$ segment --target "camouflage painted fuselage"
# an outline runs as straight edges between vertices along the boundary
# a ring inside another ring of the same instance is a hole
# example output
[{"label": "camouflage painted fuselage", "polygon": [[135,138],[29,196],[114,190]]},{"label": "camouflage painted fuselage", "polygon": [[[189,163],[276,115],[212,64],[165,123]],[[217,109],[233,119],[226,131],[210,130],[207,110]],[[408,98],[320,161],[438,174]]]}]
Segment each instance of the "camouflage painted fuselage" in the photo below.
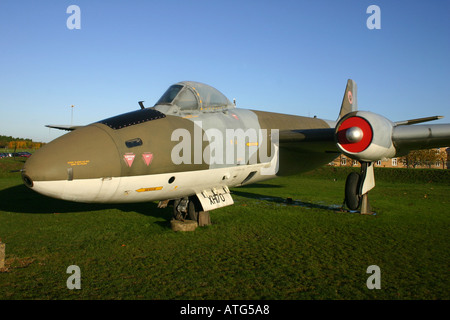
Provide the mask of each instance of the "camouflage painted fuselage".
[{"label": "camouflage painted fuselage", "polygon": [[[304,172],[332,161],[338,155],[335,143],[317,143],[306,136],[304,144],[291,144],[283,132],[302,129],[306,133],[312,129],[323,129],[325,134],[332,133],[333,123],[319,119],[235,108],[227,99],[225,104],[207,106],[199,93],[196,108],[179,108],[176,100],[170,104],[157,103],[154,107],[135,111],[103,120],[75,130],[54,140],[36,152],[25,164],[23,174],[25,184],[38,192],[52,197],[79,202],[99,202],[104,203],[139,202],[180,198],[193,195],[207,188],[225,186],[232,187],[273,178],[280,175]],[[182,83],[192,92],[197,93],[198,83]]]}]

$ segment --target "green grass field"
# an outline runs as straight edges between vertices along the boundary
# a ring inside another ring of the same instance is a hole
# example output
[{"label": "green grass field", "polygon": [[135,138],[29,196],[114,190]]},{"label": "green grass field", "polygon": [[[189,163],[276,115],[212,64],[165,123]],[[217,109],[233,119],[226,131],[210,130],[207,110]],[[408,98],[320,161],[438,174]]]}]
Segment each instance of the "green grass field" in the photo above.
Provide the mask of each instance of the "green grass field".
[{"label": "green grass field", "polygon": [[[431,183],[428,178],[391,179],[393,172],[380,171],[377,187],[369,193],[371,204],[376,214],[367,216],[337,210],[342,205],[345,176],[341,169],[325,168],[309,174],[277,179],[232,190],[235,205],[211,211],[212,225],[187,233],[171,231],[170,224],[172,208],[158,209],[156,203],[124,205],[98,205],[80,204],[50,199],[23,187],[18,173],[7,173],[12,169],[21,167],[22,163],[8,159],[0,159],[0,238],[6,245],[6,267],[0,274],[0,299],[277,299],[450,299],[449,177],[447,173],[432,173],[438,177]],[[69,290],[66,285],[67,277],[66,268],[75,264],[81,268],[81,290]],[[366,271],[370,265],[378,265],[381,271],[381,289],[368,290],[366,284],[369,275]],[[284,202],[288,196],[294,200],[291,206]]]}]

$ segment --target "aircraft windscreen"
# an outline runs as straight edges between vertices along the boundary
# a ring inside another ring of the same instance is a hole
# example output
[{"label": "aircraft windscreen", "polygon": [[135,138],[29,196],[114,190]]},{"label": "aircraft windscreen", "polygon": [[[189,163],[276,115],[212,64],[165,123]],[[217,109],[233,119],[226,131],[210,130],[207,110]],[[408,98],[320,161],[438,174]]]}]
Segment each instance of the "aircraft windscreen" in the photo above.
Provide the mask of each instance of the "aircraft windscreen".
[{"label": "aircraft windscreen", "polygon": [[158,101],[156,104],[156,105],[163,104],[171,104],[172,102],[179,92],[183,87],[182,85],[172,85],[172,86],[167,89],[167,90]]},{"label": "aircraft windscreen", "polygon": [[208,85],[202,83],[189,81],[183,81],[185,82],[180,82],[169,87],[168,89],[158,101],[155,105],[176,105],[183,111],[195,110],[206,111],[216,110],[220,108],[232,108],[234,107],[226,97],[216,89]]}]

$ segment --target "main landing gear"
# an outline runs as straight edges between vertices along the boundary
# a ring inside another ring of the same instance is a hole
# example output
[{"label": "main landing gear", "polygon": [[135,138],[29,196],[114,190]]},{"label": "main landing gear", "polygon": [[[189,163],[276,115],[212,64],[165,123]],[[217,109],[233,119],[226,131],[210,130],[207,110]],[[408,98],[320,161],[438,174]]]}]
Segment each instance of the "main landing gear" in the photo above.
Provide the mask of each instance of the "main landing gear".
[{"label": "main landing gear", "polygon": [[368,193],[375,185],[374,173],[373,166],[373,162],[361,162],[361,173],[353,172],[347,176],[345,188],[345,198],[344,202],[347,207],[351,210],[356,210],[360,209],[360,214],[374,214],[371,210],[368,198]]}]

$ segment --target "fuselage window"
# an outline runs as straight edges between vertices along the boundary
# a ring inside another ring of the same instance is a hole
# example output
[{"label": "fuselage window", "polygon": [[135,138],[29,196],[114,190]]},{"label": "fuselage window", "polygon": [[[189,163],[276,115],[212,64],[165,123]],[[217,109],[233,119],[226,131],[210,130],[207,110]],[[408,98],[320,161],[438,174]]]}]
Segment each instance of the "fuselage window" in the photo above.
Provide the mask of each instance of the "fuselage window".
[{"label": "fuselage window", "polygon": [[136,146],[141,146],[143,143],[141,139],[139,138],[134,138],[136,139],[132,139],[125,142],[126,146],[129,148],[138,147]]}]

